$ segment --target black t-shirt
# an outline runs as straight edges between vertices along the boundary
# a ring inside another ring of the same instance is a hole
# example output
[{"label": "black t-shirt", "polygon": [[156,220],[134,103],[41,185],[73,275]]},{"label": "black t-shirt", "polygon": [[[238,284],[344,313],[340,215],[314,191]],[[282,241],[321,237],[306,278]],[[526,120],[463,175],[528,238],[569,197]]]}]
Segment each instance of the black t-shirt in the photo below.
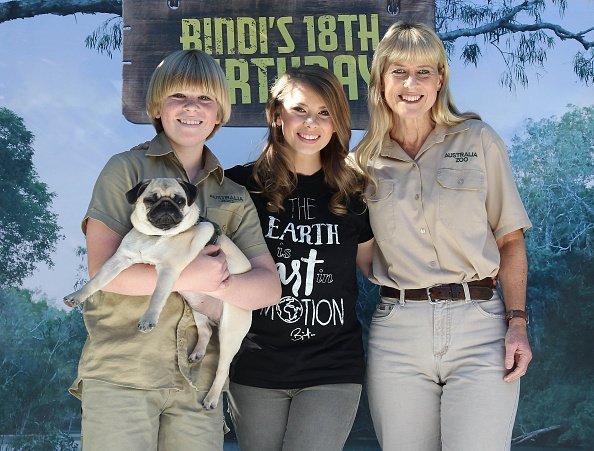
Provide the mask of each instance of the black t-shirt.
[{"label": "black t-shirt", "polygon": [[[253,322],[242,349],[236,358],[231,373],[231,380],[236,383],[265,388],[300,388],[315,385],[337,383],[362,383],[364,374],[364,359],[360,324],[355,313],[358,290],[356,275],[356,261],[357,245],[373,238],[367,211],[362,201],[351,201],[348,215],[340,216],[334,215],[327,209],[332,192],[325,183],[323,171],[309,176],[299,176],[297,189],[289,195],[284,204],[285,210],[273,214],[266,210],[266,200],[261,194],[251,193],[259,215],[265,240],[276,263],[282,286],[282,297],[278,305],[254,311],[252,316]],[[253,191],[255,187],[251,177],[253,165],[232,167],[224,175]]]}]

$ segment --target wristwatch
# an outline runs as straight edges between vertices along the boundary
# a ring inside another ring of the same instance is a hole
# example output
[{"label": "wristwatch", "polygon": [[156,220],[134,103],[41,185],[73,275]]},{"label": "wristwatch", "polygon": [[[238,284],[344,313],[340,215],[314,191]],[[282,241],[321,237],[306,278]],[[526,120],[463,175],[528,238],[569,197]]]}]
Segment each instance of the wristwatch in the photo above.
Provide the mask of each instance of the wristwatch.
[{"label": "wristwatch", "polygon": [[529,323],[529,318],[528,313],[524,310],[510,310],[506,312],[506,319],[508,322],[513,318],[522,318],[526,321],[526,325],[530,324]]}]

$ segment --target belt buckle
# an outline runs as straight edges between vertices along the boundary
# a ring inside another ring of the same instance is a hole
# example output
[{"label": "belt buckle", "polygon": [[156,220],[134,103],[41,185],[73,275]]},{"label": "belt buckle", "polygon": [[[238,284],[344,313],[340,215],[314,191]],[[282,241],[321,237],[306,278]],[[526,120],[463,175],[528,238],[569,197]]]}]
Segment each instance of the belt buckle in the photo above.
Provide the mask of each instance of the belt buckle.
[{"label": "belt buckle", "polygon": [[431,291],[430,291],[433,287],[429,288],[426,288],[429,304],[434,305],[438,305],[447,302],[447,299],[433,299],[431,296]]}]

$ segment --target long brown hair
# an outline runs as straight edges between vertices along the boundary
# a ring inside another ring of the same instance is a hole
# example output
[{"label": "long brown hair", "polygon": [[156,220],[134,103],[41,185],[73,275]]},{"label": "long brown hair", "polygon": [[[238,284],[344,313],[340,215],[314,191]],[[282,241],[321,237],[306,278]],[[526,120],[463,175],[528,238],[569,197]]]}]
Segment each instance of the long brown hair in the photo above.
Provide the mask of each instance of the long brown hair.
[{"label": "long brown hair", "polygon": [[267,144],[254,166],[253,177],[260,191],[268,200],[267,209],[272,212],[283,210],[283,204],[287,197],[297,187],[297,176],[290,156],[293,151],[285,142],[281,128],[276,122],[285,97],[295,84],[303,84],[317,93],[323,100],[328,109],[334,128],[334,132],[330,141],[321,151],[321,163],[327,185],[334,191],[329,204],[330,212],[341,216],[347,213],[349,198],[360,196],[364,189],[362,176],[353,167],[347,164],[351,134],[351,121],[349,105],[342,86],[335,75],[327,69],[314,65],[288,69],[273,85],[266,107],[266,114],[268,126]]}]

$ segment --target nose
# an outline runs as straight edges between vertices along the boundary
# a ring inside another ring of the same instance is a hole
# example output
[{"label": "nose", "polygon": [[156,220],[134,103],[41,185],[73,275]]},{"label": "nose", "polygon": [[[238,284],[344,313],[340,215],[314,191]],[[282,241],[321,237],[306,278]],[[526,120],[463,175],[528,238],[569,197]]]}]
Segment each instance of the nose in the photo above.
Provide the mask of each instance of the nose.
[{"label": "nose", "polygon": [[314,115],[308,114],[304,121],[304,124],[308,127],[316,127],[318,124],[318,119],[316,115]]},{"label": "nose", "polygon": [[404,79],[403,83],[405,87],[409,87],[414,85],[417,81],[416,77],[414,74],[410,74]]},{"label": "nose", "polygon": [[193,109],[197,109],[199,105],[199,102],[195,99],[188,97],[187,97],[185,102],[184,105],[184,109],[190,110]]}]

